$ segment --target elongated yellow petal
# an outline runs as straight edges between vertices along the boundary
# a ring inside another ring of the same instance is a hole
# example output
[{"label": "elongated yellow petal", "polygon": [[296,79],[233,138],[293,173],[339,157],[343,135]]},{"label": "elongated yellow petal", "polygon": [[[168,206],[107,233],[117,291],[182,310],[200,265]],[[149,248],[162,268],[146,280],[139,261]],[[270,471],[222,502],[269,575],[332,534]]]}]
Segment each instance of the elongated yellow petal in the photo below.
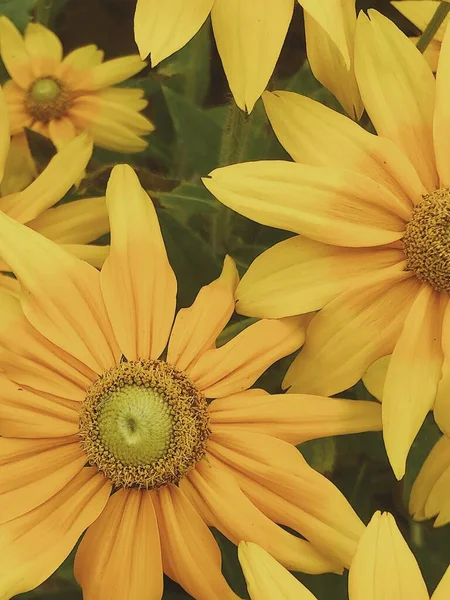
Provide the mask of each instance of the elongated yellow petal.
[{"label": "elongated yellow petal", "polygon": [[436,155],[436,160],[441,186],[450,186],[450,147],[449,136],[444,134],[450,126],[450,110],[448,104],[448,99],[450,91],[450,29],[447,30],[442,46],[436,76],[436,101],[433,126],[434,142],[434,147]]},{"label": "elongated yellow petal", "polygon": [[256,544],[249,542],[241,542],[238,549],[239,559],[247,582],[247,586],[251,600],[316,600],[315,596],[305,588],[302,584],[263,549]]},{"label": "elongated yellow petal", "polygon": [[[392,5],[419,29],[423,31],[431,20],[440,4],[440,0],[396,0],[391,2]],[[447,25],[449,21],[449,17],[448,15],[434,35],[435,40],[442,42]]]},{"label": "elongated yellow petal", "polygon": [[134,24],[135,39],[142,59],[151,54],[151,62],[153,67],[182,47],[197,33],[209,14],[215,0],[192,0],[188,3],[184,0],[168,0],[164,2],[157,0],[138,0],[135,13]]},{"label": "elongated yellow petal", "polygon": [[0,85],[0,121],[1,125],[0,130],[0,183],[2,180],[4,175],[6,163],[10,147],[10,131],[9,122],[8,109],[3,91]]},{"label": "elongated yellow petal", "polygon": [[35,77],[40,77],[53,74],[55,69],[62,60],[63,50],[61,42],[57,36],[50,30],[39,23],[29,23],[25,29],[24,38],[25,46],[31,58],[31,67]]},{"label": "elongated yellow petal", "polygon": [[433,149],[432,128],[435,94],[435,81],[431,70],[425,58],[408,38],[388,19],[374,10],[369,10],[370,19],[361,11],[358,17],[355,45],[355,70],[364,105],[379,135],[389,138],[405,153],[415,167],[423,183],[428,191],[434,190],[438,185]]},{"label": "elongated yellow petal", "polygon": [[147,64],[140,59],[138,55],[130,55],[103,62],[93,67],[89,72],[89,89],[96,90],[117,84],[131,77],[142,70]]},{"label": "elongated yellow petal", "polygon": [[[4,164],[4,172],[0,187],[0,196],[3,197],[13,193],[19,192],[26,188],[38,175],[37,167],[31,153],[25,132],[11,136],[10,145],[6,160],[6,164],[0,157],[0,169]],[[0,148],[2,147],[0,142]]]},{"label": "elongated yellow petal", "polygon": [[448,567],[445,573],[432,596],[430,600],[447,600],[450,596],[450,567]]},{"label": "elongated yellow petal", "polygon": [[18,85],[24,89],[28,89],[33,80],[33,74],[31,68],[30,56],[28,52],[21,34],[12,22],[7,17],[3,16],[0,19],[0,48],[2,59],[8,72],[11,77]]},{"label": "elongated yellow petal", "polygon": [[238,106],[243,110],[251,112],[256,101],[265,89],[280,54],[292,16],[295,0],[257,0],[215,0],[212,10],[212,22],[217,46],[232,93]]},{"label": "elongated yellow petal", "polygon": [[402,536],[392,516],[388,513],[382,513],[376,512],[373,517],[359,543],[358,548],[350,569],[349,578],[349,600],[429,600],[429,595],[418,566],[417,562]]},{"label": "elongated yellow petal", "polygon": [[380,401],[382,401],[384,385],[390,360],[390,356],[384,356],[373,363],[372,363],[365,373],[362,378],[365,386],[372,395]]}]

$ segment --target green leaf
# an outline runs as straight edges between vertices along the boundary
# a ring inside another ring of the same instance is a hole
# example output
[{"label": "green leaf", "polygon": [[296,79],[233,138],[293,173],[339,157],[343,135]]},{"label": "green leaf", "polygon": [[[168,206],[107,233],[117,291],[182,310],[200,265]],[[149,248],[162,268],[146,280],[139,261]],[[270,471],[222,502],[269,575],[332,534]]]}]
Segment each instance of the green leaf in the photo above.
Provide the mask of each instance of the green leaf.
[{"label": "green leaf", "polygon": [[161,205],[171,211],[171,213],[198,214],[204,213],[215,214],[218,208],[218,202],[202,184],[196,183],[183,182],[173,190],[159,195],[159,201]]},{"label": "green leaf", "polygon": [[31,18],[31,12],[33,8],[35,0],[0,0],[0,15],[8,17],[21,31],[23,31]]},{"label": "green leaf", "polygon": [[213,534],[220,548],[222,556],[222,572],[228,583],[235,593],[241,598],[248,599],[247,588],[245,580],[238,558],[237,547],[231,542],[220,532],[214,528],[211,528]]}]

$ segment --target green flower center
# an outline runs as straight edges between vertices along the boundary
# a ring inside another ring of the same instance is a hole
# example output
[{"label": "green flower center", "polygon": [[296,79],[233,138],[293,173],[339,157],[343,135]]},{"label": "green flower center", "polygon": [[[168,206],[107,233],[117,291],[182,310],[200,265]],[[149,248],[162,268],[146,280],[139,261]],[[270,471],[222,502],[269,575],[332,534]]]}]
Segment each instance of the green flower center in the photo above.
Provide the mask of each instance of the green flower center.
[{"label": "green flower center", "polygon": [[207,401],[186,375],[163,361],[142,359],[137,361],[125,362],[105,373],[91,386],[81,407],[79,425],[79,437],[89,463],[95,466],[118,487],[134,487],[152,489],[178,482],[205,454],[207,441],[210,434]]},{"label": "green flower center", "polygon": [[438,292],[450,292],[450,189],[442,188],[425,196],[420,204],[416,206],[408,223],[403,241],[404,252],[407,260],[407,269],[413,271],[418,278]]},{"label": "green flower center", "polygon": [[24,102],[25,108],[29,114],[34,120],[46,123],[53,119],[59,119],[65,115],[71,103],[71,95],[69,91],[63,83],[57,79],[52,77],[43,77],[35,80],[28,89]]}]

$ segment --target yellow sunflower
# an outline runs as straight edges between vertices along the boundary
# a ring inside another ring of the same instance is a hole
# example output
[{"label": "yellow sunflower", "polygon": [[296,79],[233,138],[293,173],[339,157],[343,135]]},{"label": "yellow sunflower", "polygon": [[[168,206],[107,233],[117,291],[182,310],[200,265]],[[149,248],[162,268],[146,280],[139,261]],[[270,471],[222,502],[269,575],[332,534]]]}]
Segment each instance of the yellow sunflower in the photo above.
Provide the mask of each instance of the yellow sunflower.
[{"label": "yellow sunflower", "polygon": [[383,393],[383,429],[387,451],[397,478],[403,477],[408,450],[428,411],[434,407],[438,423],[450,409],[450,357],[449,334],[450,249],[449,238],[450,206],[450,115],[448,100],[450,89],[450,33],[444,38],[436,81],[428,64],[412,42],[387,18],[372,9],[367,16],[360,12],[356,34],[355,71],[364,104],[379,136],[367,132],[349,119],[308,98],[288,92],[265,93],[264,102],[275,133],[296,162],[264,161],[230,166],[213,171],[203,183],[222,203],[261,223],[300,234],[269,249],[253,262],[237,290],[237,309],[241,314],[274,318],[320,310],[309,325],[306,344],[288,372],[283,385],[293,391],[331,395],[353,386],[375,360],[392,353]]},{"label": "yellow sunflower", "polygon": [[[100,273],[42,236],[0,213],[0,252],[21,282],[20,302],[6,293],[0,299],[0,365],[2,370],[0,404],[0,547],[0,599],[37,587],[60,565],[88,526],[75,559],[75,574],[86,600],[139,599],[145,589],[148,600],[161,599],[163,570],[198,600],[236,599],[221,574],[219,549],[208,527],[213,525],[236,544],[243,538],[258,543],[289,568],[315,573],[337,571],[349,564],[364,526],[344,497],[332,483],[309,467],[293,444],[315,437],[382,428],[378,403],[303,396],[268,395],[262,390],[248,389],[269,365],[298,348],[305,338],[299,317],[257,321],[219,349],[214,342],[233,312],[237,273],[232,259],[226,258],[221,276],[201,290],[191,307],[180,310],[175,319],[176,279],[170,266],[153,206],[130,167],[120,165],[113,170],[106,193],[111,225],[111,251]],[[277,522],[301,532],[305,540],[286,532]]]},{"label": "yellow sunflower", "polygon": [[[135,37],[141,56],[145,59],[150,53],[153,66],[184,46],[197,32],[210,14],[216,42],[230,88],[237,104],[241,109],[250,112],[267,85],[280,54],[294,10],[295,0],[185,0],[137,0],[135,19]],[[362,106],[354,75],[352,60],[354,31],[356,25],[355,0],[297,0],[305,11],[305,19],[308,57],[313,71],[318,80],[335,94],[349,114],[359,116],[362,112]]]},{"label": "yellow sunflower", "polygon": [[[92,141],[86,134],[82,134],[69,143],[66,147],[55,155],[41,174],[24,189],[17,193],[10,193],[0,198],[0,210],[19,222],[24,224],[65,247],[65,249],[96,266],[102,265],[110,247],[87,245],[109,231],[108,215],[104,197],[86,198],[54,207],[81,177],[92,153]],[[0,87],[0,180],[3,192],[3,176],[6,170],[7,190],[16,189],[21,178],[21,173],[14,172],[19,165],[8,165],[10,144],[8,121],[8,110]],[[0,287],[9,289],[14,292],[17,288],[15,280],[0,274]],[[0,259],[0,271],[10,271],[8,264]]]},{"label": "yellow sunflower", "polygon": [[[401,534],[392,515],[378,512],[373,516],[360,541],[350,569],[348,590],[350,600],[430,600],[430,596],[416,560]],[[243,542],[239,545],[239,557],[246,579],[251,600],[316,600],[315,596],[301,583],[283,567],[267,552],[253,543]],[[450,596],[450,567],[445,573],[432,596],[431,600],[447,600]]]},{"label": "yellow sunflower", "polygon": [[141,137],[154,129],[152,123],[139,112],[147,105],[141,89],[119,88],[114,86],[142,70],[145,65],[136,54],[103,62],[103,52],[93,45],[78,48],[63,58],[62,44],[56,35],[41,24],[29,23],[23,37],[8,17],[0,17],[0,46],[1,56],[11,78],[4,86],[5,95],[9,110],[12,134],[18,134],[25,128],[29,128],[49,138],[57,148],[61,148],[81,132],[87,130],[92,134],[95,145],[121,152],[140,152],[148,145]]},{"label": "yellow sunflower", "polygon": [[[434,15],[441,2],[440,0],[397,0],[390,3],[419,29],[423,32],[426,27]],[[449,21],[448,15],[434,36],[424,53],[434,73],[437,68],[439,58],[439,54],[445,30]],[[411,40],[416,44],[419,37],[412,37]]]}]

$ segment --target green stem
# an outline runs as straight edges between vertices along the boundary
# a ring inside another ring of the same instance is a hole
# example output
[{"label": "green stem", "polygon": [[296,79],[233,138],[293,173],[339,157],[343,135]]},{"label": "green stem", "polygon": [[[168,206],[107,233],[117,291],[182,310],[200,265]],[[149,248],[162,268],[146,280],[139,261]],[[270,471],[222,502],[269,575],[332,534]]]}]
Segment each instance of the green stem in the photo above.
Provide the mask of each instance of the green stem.
[{"label": "green stem", "polygon": [[423,32],[417,43],[417,48],[423,53],[426,49],[434,37],[436,33],[446,17],[450,10],[450,2],[444,1],[439,5],[430,21]]},{"label": "green stem", "polygon": [[[223,132],[219,158],[219,167],[226,166],[240,162],[245,156],[249,139],[251,117],[242,111],[232,99],[229,107],[229,111],[226,125]],[[225,254],[229,249],[229,242],[232,232],[233,211],[224,205],[220,204],[213,226],[212,239],[214,249],[217,254]]]}]

